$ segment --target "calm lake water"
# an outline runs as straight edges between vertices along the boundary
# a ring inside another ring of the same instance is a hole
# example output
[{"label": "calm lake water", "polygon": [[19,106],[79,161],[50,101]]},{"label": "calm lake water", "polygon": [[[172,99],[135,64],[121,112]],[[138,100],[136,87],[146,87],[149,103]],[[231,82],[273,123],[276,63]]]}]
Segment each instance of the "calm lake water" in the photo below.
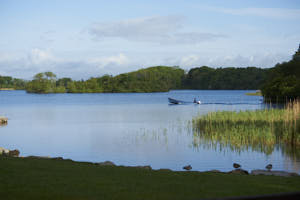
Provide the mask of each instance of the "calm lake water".
[{"label": "calm lake water", "polygon": [[[191,164],[194,170],[201,171],[215,169],[226,171],[232,170],[233,162],[240,163],[245,170],[262,169],[268,164],[272,162],[274,170],[285,170],[300,173],[300,152],[293,150],[287,150],[277,146],[268,154],[250,147],[240,150],[213,145],[199,141],[195,146],[195,137],[191,130],[191,121],[194,116],[203,115],[211,111],[222,110],[251,110],[265,108],[261,97],[253,96],[246,96],[245,93],[255,91],[222,91],[184,90],[161,93],[87,94],[48,94],[44,95],[28,94],[23,91],[0,91],[0,114],[9,118],[8,125],[0,127],[0,147],[20,150],[22,156],[33,155],[70,158],[77,161],[85,161],[100,162],[108,160],[112,161],[118,165],[151,165],[154,169],[165,168],[176,170],[182,170],[183,165]],[[204,104],[168,105],[168,97],[191,102],[196,97]]]}]

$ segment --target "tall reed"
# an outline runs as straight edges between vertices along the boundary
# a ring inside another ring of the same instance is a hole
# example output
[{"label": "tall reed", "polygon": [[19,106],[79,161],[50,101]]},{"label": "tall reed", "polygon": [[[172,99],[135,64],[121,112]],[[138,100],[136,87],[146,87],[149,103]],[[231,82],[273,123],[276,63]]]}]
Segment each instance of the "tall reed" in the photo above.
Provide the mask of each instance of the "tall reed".
[{"label": "tall reed", "polygon": [[[271,151],[270,147],[274,148],[276,144],[284,143],[296,146],[300,145],[300,101],[298,100],[287,103],[283,109],[267,109],[251,111],[225,111],[211,112],[204,116],[200,116],[193,119],[193,123],[194,135],[204,140],[211,140],[218,141],[219,144],[237,148],[246,147],[260,148],[261,151],[267,152]],[[200,141],[199,139],[194,141]]]}]

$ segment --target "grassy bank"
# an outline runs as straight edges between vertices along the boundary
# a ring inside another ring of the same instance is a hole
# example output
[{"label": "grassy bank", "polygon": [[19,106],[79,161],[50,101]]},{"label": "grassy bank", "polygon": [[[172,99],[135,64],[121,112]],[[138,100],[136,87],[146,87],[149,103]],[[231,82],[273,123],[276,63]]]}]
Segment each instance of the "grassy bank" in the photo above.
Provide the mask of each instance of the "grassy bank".
[{"label": "grassy bank", "polygon": [[136,168],[109,166],[101,166],[90,163],[82,163],[65,160],[58,160],[31,158],[22,158],[0,157],[0,194],[2,199],[128,199],[132,200],[137,199],[194,199],[214,197],[221,197],[278,193],[299,191],[300,185],[300,178],[296,177],[284,178],[285,177],[240,175],[211,173],[187,172],[177,172],[158,170],[148,170]]},{"label": "grassy bank", "polygon": [[250,146],[255,149],[257,148],[261,151],[268,153],[273,148],[275,144],[282,143],[290,144],[296,146],[300,145],[300,101],[296,101],[288,104],[284,109],[269,109],[250,111],[242,111],[238,112],[232,111],[223,111],[213,112],[206,115],[193,119],[193,126],[196,136],[205,140],[217,141],[222,145],[230,146],[233,148],[246,148]]}]

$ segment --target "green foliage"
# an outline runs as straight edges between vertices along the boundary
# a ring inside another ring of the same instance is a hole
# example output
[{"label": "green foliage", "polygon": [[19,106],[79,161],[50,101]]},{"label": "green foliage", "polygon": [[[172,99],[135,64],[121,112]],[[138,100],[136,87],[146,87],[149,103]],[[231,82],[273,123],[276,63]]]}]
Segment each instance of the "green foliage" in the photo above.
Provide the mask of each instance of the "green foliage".
[{"label": "green foliage", "polygon": [[56,81],[56,75],[51,72],[39,73],[35,75],[33,80],[29,82],[26,86],[26,92],[43,93],[61,93],[65,92],[72,93],[89,93],[112,92],[163,92],[168,91],[171,89],[177,89],[181,87],[181,82],[183,78],[184,74],[183,70],[176,67],[156,66],[158,67],[151,67],[146,69],[142,69],[137,71],[118,75],[114,77],[109,75],[105,75],[101,77],[95,78],[91,78],[85,81],[74,81],[69,78],[63,78]]},{"label": "green foliage", "polygon": [[296,58],[294,55],[294,59],[288,62],[286,62],[279,64],[275,65],[275,67],[271,69],[266,81],[262,88],[262,93],[265,99],[265,101],[269,102],[283,102],[299,98],[300,96],[300,61],[299,59],[295,59]]},{"label": "green foliage", "polygon": [[199,146],[198,142],[202,142],[207,145],[211,143],[215,145],[217,141],[222,146],[230,147],[232,149],[241,150],[251,148],[255,150],[269,154],[273,151],[277,144],[296,146],[300,147],[300,102],[296,101],[295,102],[288,104],[285,109],[270,109],[250,111],[242,111],[238,112],[228,111],[223,111],[213,112],[206,115],[198,117],[193,120],[193,126],[195,133],[194,146]]},{"label": "green foliage", "polygon": [[185,78],[183,87],[187,89],[216,89],[220,90],[235,89],[259,89],[263,82],[266,76],[268,69],[263,69],[254,67],[240,68],[234,68],[230,67],[226,68],[218,68],[216,69],[205,66],[198,68],[194,68],[189,71]]},{"label": "green foliage", "polygon": [[137,70],[139,71],[119,75],[113,78],[112,82],[113,88],[112,87],[113,92],[165,92],[171,89],[177,89],[181,87],[181,82],[185,72],[181,69],[174,67],[156,66],[158,67],[152,67],[145,69]]},{"label": "green foliage", "polygon": [[3,88],[20,89],[24,89],[25,87],[26,82],[24,80],[10,77],[11,76],[0,76],[0,89]]},{"label": "green foliage", "polygon": [[[116,76],[104,75],[105,76],[95,78],[93,77],[87,80],[74,81],[69,78],[62,78],[56,81],[56,75],[50,72],[40,73],[35,75],[33,81],[28,83],[26,88],[27,92],[44,93],[66,92],[71,93],[94,93],[107,92],[111,93],[132,92],[166,92],[172,89],[258,89],[265,78],[267,70],[253,67],[243,68],[221,68],[215,69],[207,67],[193,68],[186,74],[177,66],[173,67],[161,66],[156,66],[138,70],[133,72],[121,74]],[[55,88],[59,86],[59,90]]]},{"label": "green foliage", "polygon": [[45,72],[43,73],[39,73],[34,76],[34,79],[26,84],[26,91],[30,93],[50,93],[61,92],[62,90],[62,88],[57,89],[56,86],[56,75],[51,72]]}]

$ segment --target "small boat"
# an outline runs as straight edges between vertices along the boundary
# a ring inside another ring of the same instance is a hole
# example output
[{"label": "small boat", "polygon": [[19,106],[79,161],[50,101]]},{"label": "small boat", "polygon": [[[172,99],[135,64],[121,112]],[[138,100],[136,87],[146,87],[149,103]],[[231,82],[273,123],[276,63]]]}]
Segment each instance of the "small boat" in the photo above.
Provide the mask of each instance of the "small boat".
[{"label": "small boat", "polygon": [[174,104],[182,104],[186,102],[179,100],[177,100],[172,98],[168,98],[169,102],[169,103]]},{"label": "small boat", "polygon": [[196,101],[196,100],[195,98],[193,102],[188,102],[180,100],[177,100],[172,98],[168,98],[170,104],[191,104],[192,103],[197,104],[201,104],[201,101]]},{"label": "small boat", "polygon": [[201,104],[201,101],[197,101],[195,97],[193,103],[196,104]]}]

